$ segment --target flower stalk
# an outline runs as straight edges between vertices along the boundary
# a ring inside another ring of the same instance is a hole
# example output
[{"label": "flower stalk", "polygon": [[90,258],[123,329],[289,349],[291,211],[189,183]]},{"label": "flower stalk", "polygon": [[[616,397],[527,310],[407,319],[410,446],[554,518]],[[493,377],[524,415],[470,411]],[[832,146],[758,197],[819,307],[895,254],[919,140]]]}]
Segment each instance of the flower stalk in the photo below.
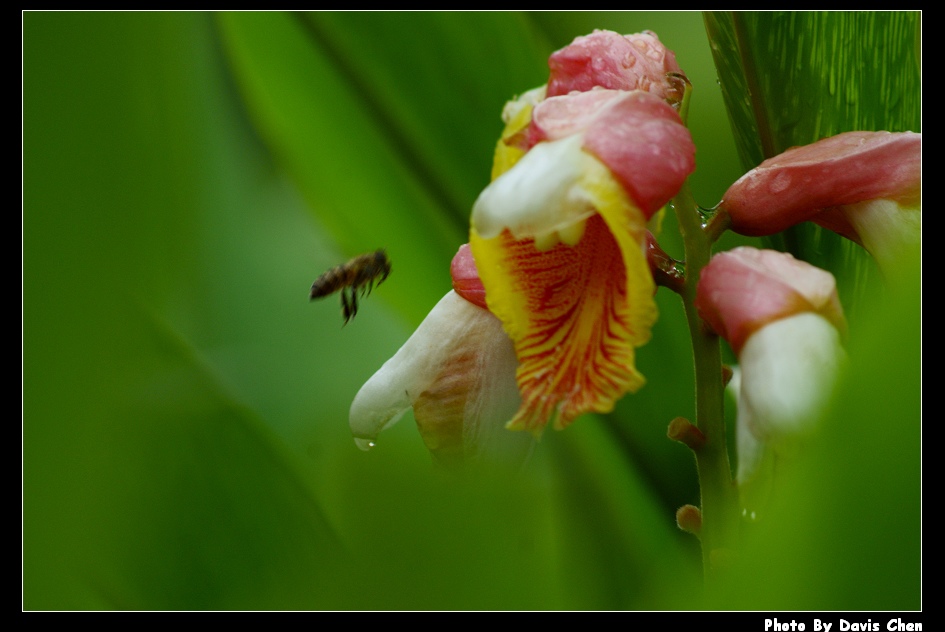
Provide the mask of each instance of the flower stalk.
[{"label": "flower stalk", "polygon": [[725,553],[735,551],[738,526],[738,496],[733,483],[724,423],[724,383],[719,336],[707,330],[695,306],[696,292],[700,272],[708,263],[711,256],[712,236],[704,231],[700,214],[687,183],[674,199],[673,204],[683,238],[687,272],[681,297],[683,302],[692,341],[695,372],[696,419],[695,425],[705,438],[704,443],[694,450],[701,493],[701,539],[705,582],[708,589],[717,584],[717,578],[723,570],[715,561],[731,557]]}]

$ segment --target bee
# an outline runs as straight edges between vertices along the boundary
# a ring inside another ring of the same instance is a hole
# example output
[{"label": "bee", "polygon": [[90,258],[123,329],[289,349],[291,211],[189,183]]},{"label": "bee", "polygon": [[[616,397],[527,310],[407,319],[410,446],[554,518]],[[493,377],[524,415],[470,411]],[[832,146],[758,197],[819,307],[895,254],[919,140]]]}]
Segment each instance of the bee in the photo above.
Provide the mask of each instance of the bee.
[{"label": "bee", "polygon": [[375,284],[379,285],[387,278],[391,271],[391,264],[384,249],[380,249],[374,252],[360,255],[343,264],[324,272],[313,283],[310,294],[310,300],[327,296],[340,291],[342,308],[345,324],[356,315],[358,308],[358,297],[370,294]]}]

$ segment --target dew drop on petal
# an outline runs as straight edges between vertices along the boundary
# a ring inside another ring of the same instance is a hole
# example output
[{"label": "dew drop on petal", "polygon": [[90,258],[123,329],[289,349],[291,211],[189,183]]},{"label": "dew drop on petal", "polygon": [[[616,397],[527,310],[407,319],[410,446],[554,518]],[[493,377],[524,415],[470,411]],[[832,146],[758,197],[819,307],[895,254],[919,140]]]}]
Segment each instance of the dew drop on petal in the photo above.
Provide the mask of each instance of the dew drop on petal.
[{"label": "dew drop on petal", "polygon": [[367,451],[374,447],[375,447],[375,442],[373,439],[369,439],[356,437],[354,441],[357,447],[363,451]]},{"label": "dew drop on petal", "polygon": [[771,182],[769,186],[772,193],[779,193],[787,189],[791,184],[791,178],[787,173],[781,172]]}]

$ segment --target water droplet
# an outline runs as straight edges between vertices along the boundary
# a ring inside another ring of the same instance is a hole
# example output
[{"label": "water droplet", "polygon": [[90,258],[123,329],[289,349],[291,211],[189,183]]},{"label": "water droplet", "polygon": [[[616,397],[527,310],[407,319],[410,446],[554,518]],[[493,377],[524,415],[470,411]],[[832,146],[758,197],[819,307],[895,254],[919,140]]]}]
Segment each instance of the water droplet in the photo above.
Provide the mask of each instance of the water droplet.
[{"label": "water droplet", "polygon": [[375,447],[375,442],[373,439],[359,438],[355,437],[354,441],[357,447],[363,451],[367,451],[374,447]]},{"label": "water droplet", "polygon": [[774,178],[770,184],[770,191],[773,193],[779,193],[787,189],[791,184],[791,177],[785,173],[780,173]]}]

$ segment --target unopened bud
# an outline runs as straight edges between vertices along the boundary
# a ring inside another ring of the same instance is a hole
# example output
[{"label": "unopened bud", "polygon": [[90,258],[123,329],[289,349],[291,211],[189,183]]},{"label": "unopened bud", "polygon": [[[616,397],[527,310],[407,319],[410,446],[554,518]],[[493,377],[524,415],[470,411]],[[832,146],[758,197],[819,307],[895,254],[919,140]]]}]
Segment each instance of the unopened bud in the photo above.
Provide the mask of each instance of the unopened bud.
[{"label": "unopened bud", "polygon": [[881,266],[919,246],[921,238],[921,134],[911,132],[849,131],[803,146],[792,148],[763,162],[734,183],[724,195],[720,206],[730,215],[732,229],[740,234],[752,236],[770,235],[809,220],[861,244],[875,257]]},{"label": "unopened bud", "polygon": [[671,439],[682,443],[688,446],[691,450],[697,451],[704,445],[706,440],[704,434],[694,425],[688,420],[682,417],[676,417],[670,423],[667,432],[667,436]]},{"label": "unopened bud", "polygon": [[680,507],[676,512],[676,519],[678,527],[682,530],[699,537],[701,532],[702,520],[701,510],[693,505],[686,504]]},{"label": "unopened bud", "polygon": [[728,385],[731,380],[733,376],[733,371],[731,367],[727,365],[722,365],[722,379],[723,387]]}]

